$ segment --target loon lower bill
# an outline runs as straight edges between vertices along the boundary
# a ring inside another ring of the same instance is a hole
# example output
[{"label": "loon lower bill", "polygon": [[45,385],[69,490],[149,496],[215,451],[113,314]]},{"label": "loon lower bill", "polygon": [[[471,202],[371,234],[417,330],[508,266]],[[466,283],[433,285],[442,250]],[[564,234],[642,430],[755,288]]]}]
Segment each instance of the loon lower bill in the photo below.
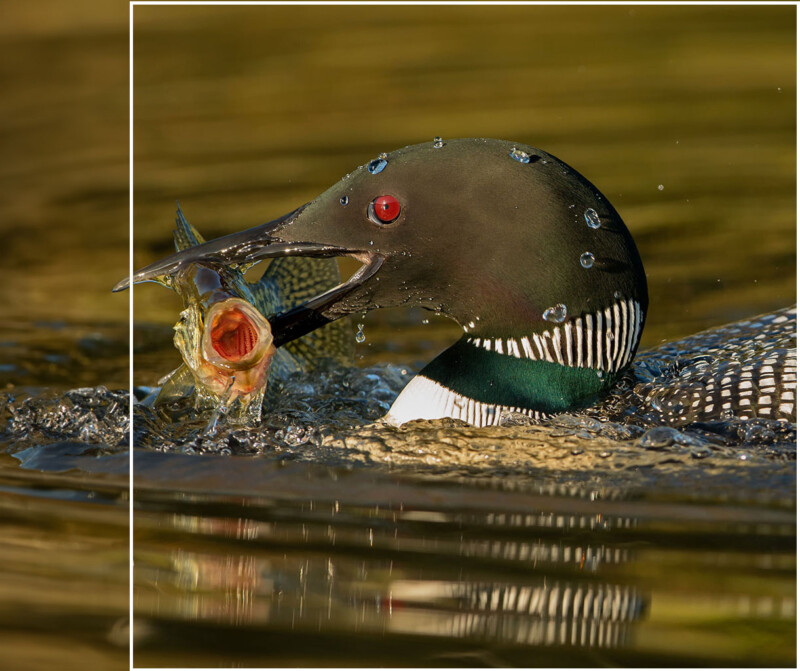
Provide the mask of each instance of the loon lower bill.
[{"label": "loon lower bill", "polygon": [[[613,387],[635,356],[648,310],[647,282],[638,250],[619,214],[595,186],[559,159],[531,146],[499,140],[471,138],[413,145],[375,158],[348,175],[312,201],[271,222],[180,251],[135,273],[130,281],[137,282],[173,276],[188,264],[222,264],[238,267],[273,257],[352,257],[363,265],[350,279],[285,311],[268,316],[277,348],[344,316],[383,307],[418,306],[450,316],[464,329],[464,336],[421,371],[396,400],[387,418],[396,423],[430,417],[454,417],[479,426],[498,423],[502,411],[517,411],[534,418],[591,405]],[[128,279],[114,289],[126,288]]]}]

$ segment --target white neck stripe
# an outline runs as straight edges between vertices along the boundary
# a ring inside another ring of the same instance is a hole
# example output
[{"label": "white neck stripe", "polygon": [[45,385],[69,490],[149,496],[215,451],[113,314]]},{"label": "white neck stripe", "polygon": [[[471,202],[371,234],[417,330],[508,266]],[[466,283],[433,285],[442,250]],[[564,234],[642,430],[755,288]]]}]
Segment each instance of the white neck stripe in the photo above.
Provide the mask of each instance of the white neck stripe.
[{"label": "white neck stripe", "polygon": [[544,331],[519,338],[489,338],[469,337],[466,341],[475,346],[504,355],[551,362],[573,367],[585,367],[610,372],[621,370],[630,362],[638,345],[642,327],[643,315],[639,303],[632,299],[623,299],[604,309],[578,316]]}]

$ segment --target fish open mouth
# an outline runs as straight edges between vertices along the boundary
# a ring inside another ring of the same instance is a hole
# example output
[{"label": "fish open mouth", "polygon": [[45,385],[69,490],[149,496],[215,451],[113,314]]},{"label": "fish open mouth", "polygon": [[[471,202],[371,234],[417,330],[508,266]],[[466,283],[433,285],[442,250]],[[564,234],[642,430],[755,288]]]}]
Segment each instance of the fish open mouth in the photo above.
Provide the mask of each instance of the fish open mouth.
[{"label": "fish open mouth", "polygon": [[209,364],[231,370],[245,370],[257,364],[268,352],[273,342],[270,324],[256,308],[246,301],[236,296],[212,305],[205,316],[202,340],[203,357]]},{"label": "fish open mouth", "polygon": [[233,363],[237,363],[253,351],[258,343],[259,335],[255,326],[250,318],[241,309],[233,308],[217,316],[212,322],[210,328],[210,341],[213,348],[220,356]]},{"label": "fish open mouth", "polygon": [[[133,284],[150,281],[161,281],[176,274],[191,264],[201,264],[207,267],[236,265],[247,266],[262,260],[290,256],[325,257],[351,257],[362,263],[361,267],[346,281],[285,312],[268,317],[275,348],[296,339],[345,314],[334,308],[349,294],[376,274],[385,260],[384,256],[371,251],[307,242],[286,242],[276,235],[281,229],[290,224],[305,207],[304,206],[272,222],[213,240],[185,249],[143,268],[117,284],[112,291],[122,291]],[[235,356],[236,349],[245,346],[235,339],[242,338],[241,343],[247,343],[247,328],[230,322],[228,326],[233,335],[221,337],[219,347]],[[225,354],[216,350],[223,358],[227,358]]]}]

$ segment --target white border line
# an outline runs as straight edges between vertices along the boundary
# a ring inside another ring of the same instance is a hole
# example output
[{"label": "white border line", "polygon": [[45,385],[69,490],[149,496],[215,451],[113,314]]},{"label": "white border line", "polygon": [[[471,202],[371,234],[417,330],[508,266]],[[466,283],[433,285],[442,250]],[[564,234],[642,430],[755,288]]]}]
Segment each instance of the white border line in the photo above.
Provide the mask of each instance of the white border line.
[{"label": "white border line", "polygon": [[[129,288],[129,494],[128,498],[129,512],[129,668],[133,669],[133,472],[133,438],[134,434],[133,415],[134,400],[133,389],[133,348],[134,344],[133,325],[133,296],[134,288],[132,284]],[[129,272],[128,276],[133,277],[133,252],[134,248],[133,227],[133,11],[135,3],[130,3],[129,8]]]},{"label": "white border line", "polygon": [[[321,1],[317,0],[206,0],[187,1],[173,0],[131,0],[129,4],[129,277],[133,276],[133,33],[133,10],[135,6],[357,6],[575,6],[713,6],[717,7],[744,6],[794,6],[796,10],[796,63],[800,63],[800,15],[797,0],[772,0],[768,1],[738,0],[723,2],[716,0],[698,0],[690,1],[670,0],[638,2],[571,0],[530,1],[520,0],[348,0]],[[129,286],[129,458],[129,668],[133,670],[133,636],[134,632],[133,595],[133,355],[133,299],[134,285]],[[797,170],[797,221],[800,222],[800,166],[796,163]],[[800,155],[800,135],[796,137],[796,162]],[[796,87],[797,109],[800,110],[800,87]],[[797,230],[797,243],[800,248],[800,226]],[[800,493],[800,483],[796,483],[798,493]],[[800,537],[796,546],[800,551]],[[800,271],[800,259],[797,267]]]},{"label": "white border line", "polygon": [[193,1],[171,0],[132,0],[129,4],[133,6],[141,5],[150,6],[332,6],[443,6],[451,7],[466,6],[609,6],[629,7],[650,6],[712,6],[717,7],[760,6],[798,6],[797,0],[769,0],[765,1],[751,0],[666,0],[639,2],[628,0],[451,0],[294,0],[201,0]]}]

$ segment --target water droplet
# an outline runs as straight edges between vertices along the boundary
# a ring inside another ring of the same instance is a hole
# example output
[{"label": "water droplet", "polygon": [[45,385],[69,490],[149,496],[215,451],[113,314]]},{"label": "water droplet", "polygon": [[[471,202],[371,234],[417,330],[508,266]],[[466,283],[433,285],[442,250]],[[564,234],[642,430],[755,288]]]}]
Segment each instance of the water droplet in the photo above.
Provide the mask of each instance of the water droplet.
[{"label": "water droplet", "polygon": [[377,174],[383,171],[387,165],[386,154],[384,153],[379,156],[379,158],[375,159],[369,163],[367,167],[368,171],[372,174]]},{"label": "water droplet", "polygon": [[423,319],[422,322],[422,324],[426,325],[430,323],[428,319]]},{"label": "water droplet", "polygon": [[588,208],[584,213],[585,220],[588,226],[593,229],[597,229],[601,227],[601,223],[600,218],[597,212],[592,208]]},{"label": "water droplet", "polygon": [[588,269],[592,267],[594,263],[595,259],[594,254],[588,251],[583,253],[580,257],[580,262],[582,267]]},{"label": "water droplet", "polygon": [[561,323],[565,320],[567,312],[567,307],[563,304],[558,304],[553,307],[547,308],[543,313],[542,317],[546,320],[555,323]]},{"label": "water droplet", "polygon": [[615,299],[617,299],[618,300],[623,298],[623,296],[622,292],[618,291],[615,291],[613,295]]},{"label": "water droplet", "polygon": [[529,154],[521,150],[519,150],[515,147],[512,147],[509,156],[520,163],[527,164],[529,163],[531,159]]},{"label": "water droplet", "polygon": [[659,191],[663,191],[664,190],[664,186],[663,184],[659,184],[657,188],[658,188]]},{"label": "water droplet", "polygon": [[365,342],[366,338],[363,330],[364,328],[364,324],[360,322],[357,326],[357,332],[355,336],[356,343],[361,343]]},{"label": "water droplet", "polygon": [[436,136],[433,141],[433,147],[439,149],[437,148],[441,148],[445,145],[441,137]]},{"label": "water droplet", "polygon": [[348,205],[349,201],[349,197],[346,195],[345,195],[340,198],[340,203],[343,207],[344,206]]},{"label": "water droplet", "polygon": [[369,243],[370,246],[373,246],[374,245],[374,241],[372,240],[370,240]]}]

